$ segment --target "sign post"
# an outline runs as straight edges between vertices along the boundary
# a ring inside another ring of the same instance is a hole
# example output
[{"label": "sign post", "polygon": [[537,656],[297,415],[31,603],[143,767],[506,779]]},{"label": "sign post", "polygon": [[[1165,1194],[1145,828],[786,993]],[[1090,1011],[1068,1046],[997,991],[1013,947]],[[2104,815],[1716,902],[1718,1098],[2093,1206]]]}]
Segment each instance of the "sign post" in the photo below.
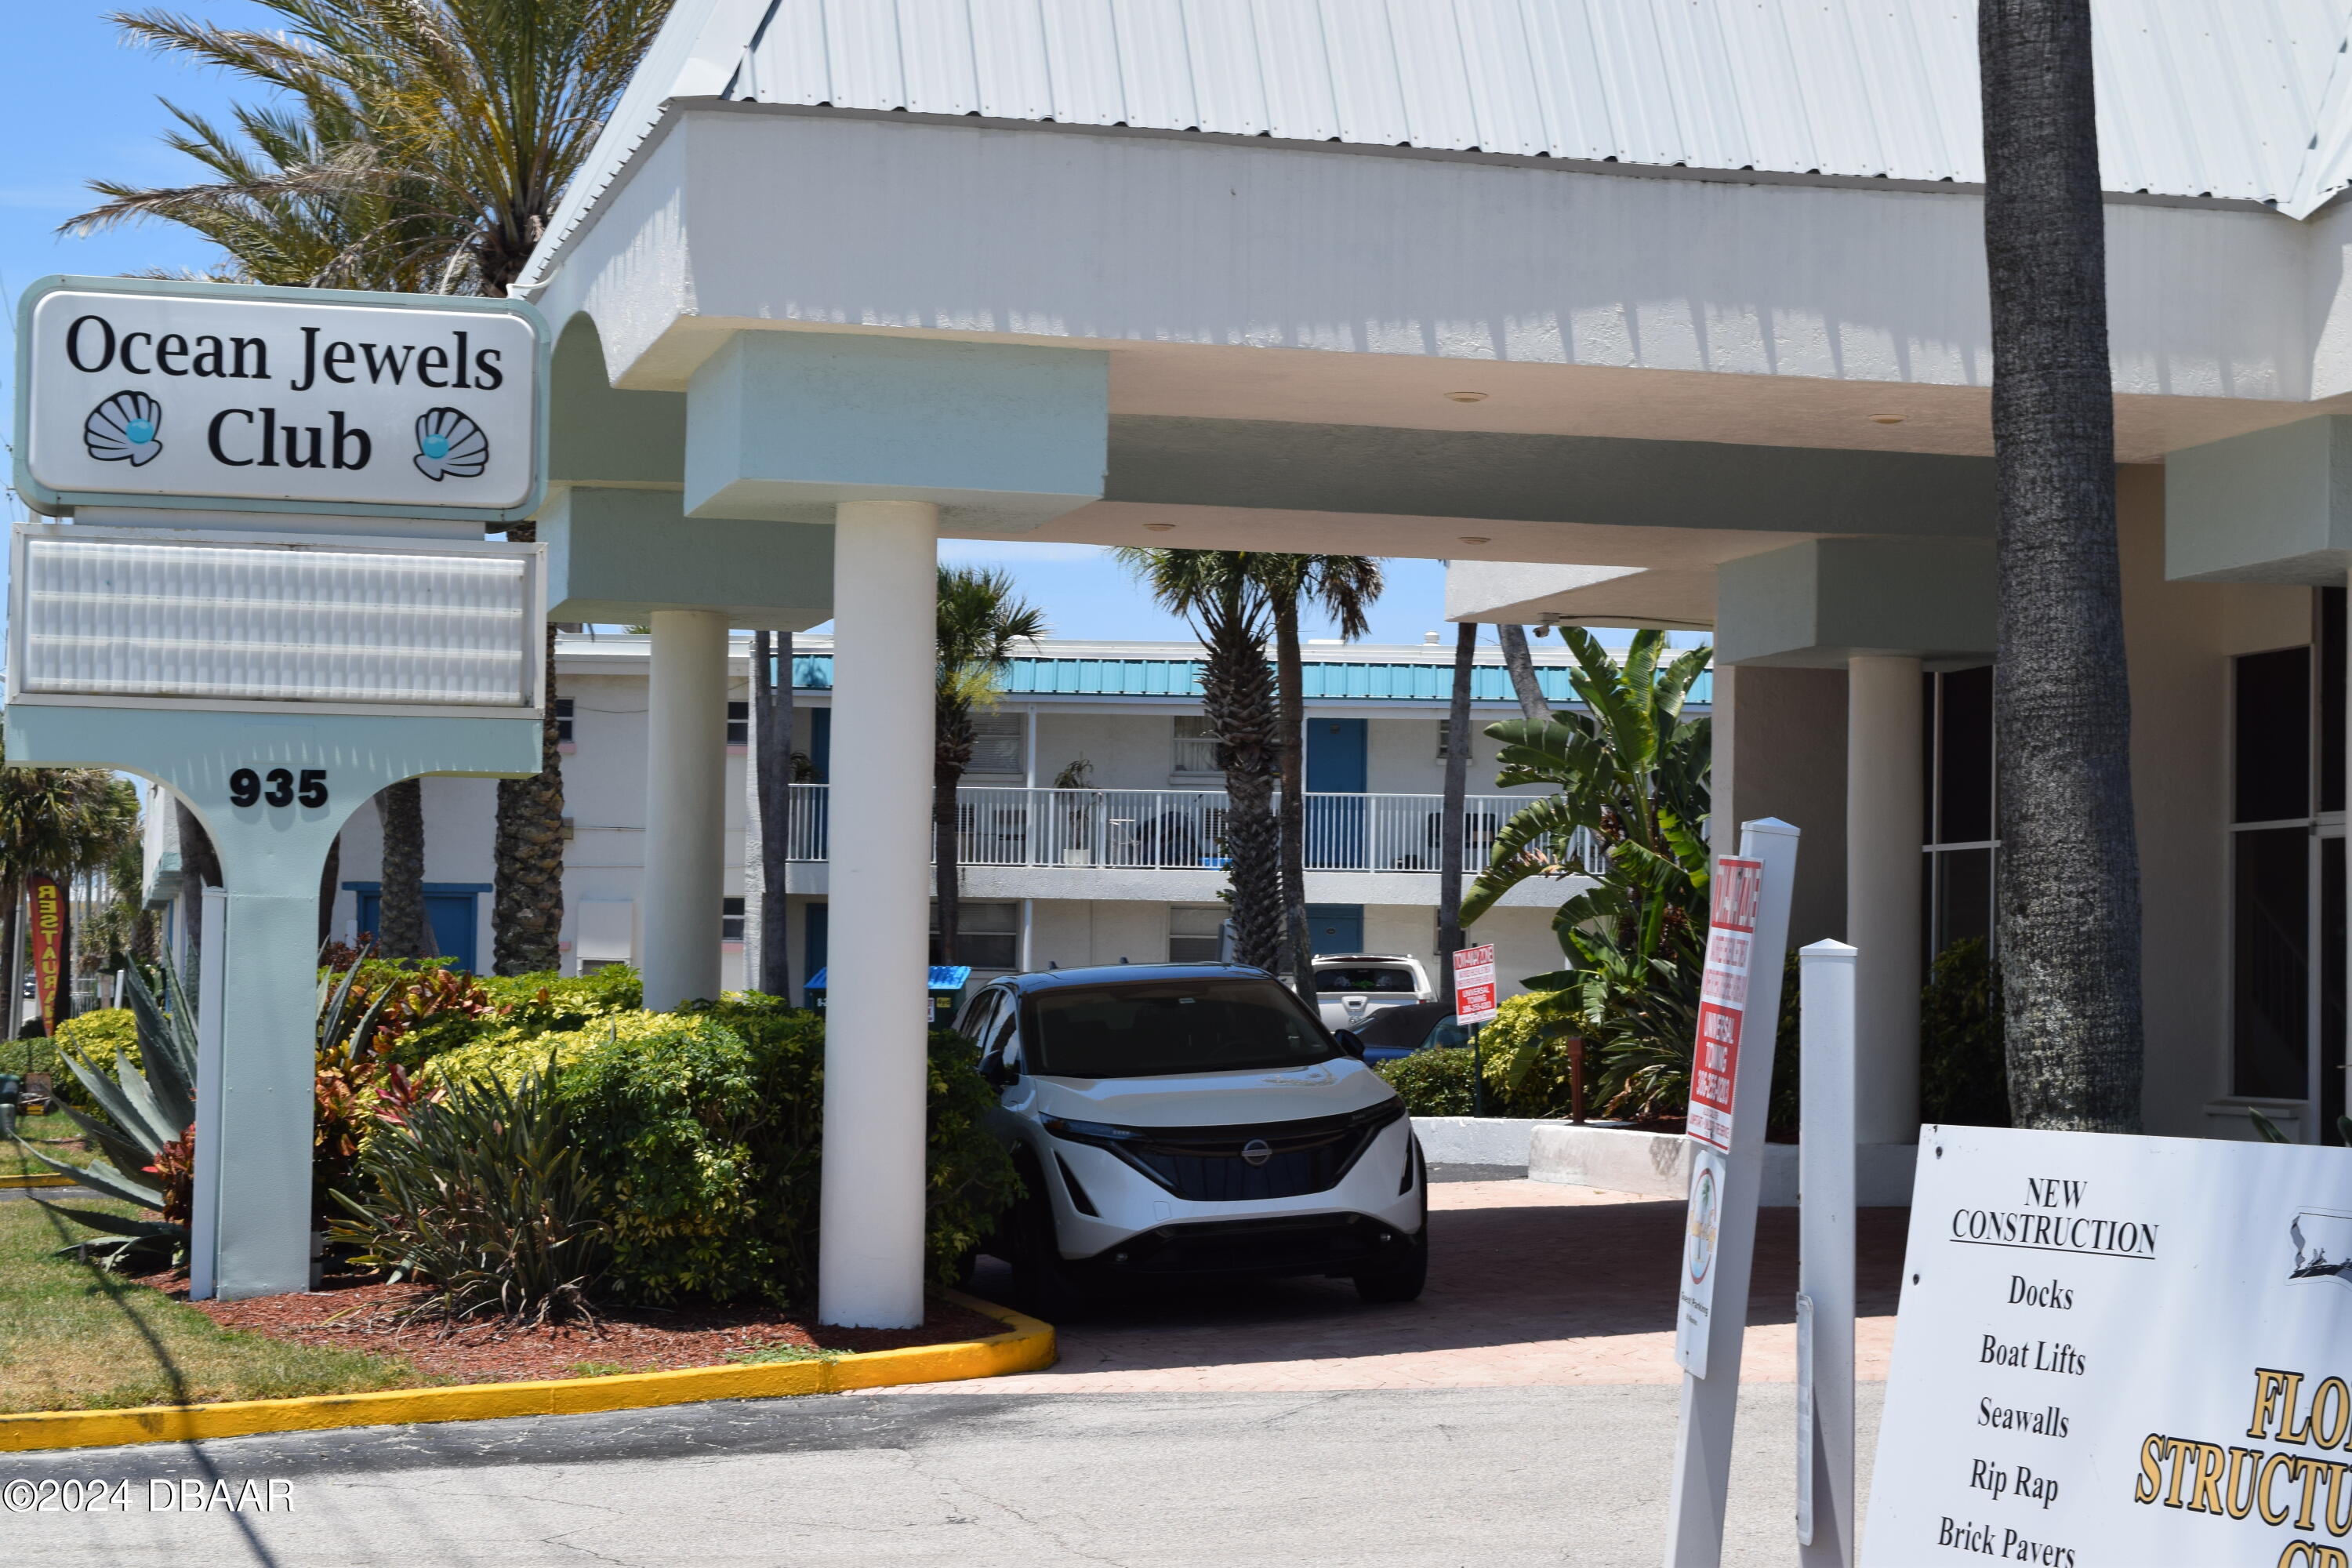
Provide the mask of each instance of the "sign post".
[{"label": "sign post", "polygon": [[1762,1162],[1764,1128],[1799,829],[1769,817],[1743,824],[1739,856],[1719,859],[1711,886],[1711,917],[1692,1081],[1688,1218],[1677,1291],[1676,1359],[1684,1370],[1665,1560],[1669,1568],[1714,1568],[1719,1564]]},{"label": "sign post", "polygon": [[14,485],[37,511],[70,521],[17,524],[10,542],[5,759],[9,765],[121,768],[162,782],[205,823],[226,885],[205,900],[203,986],[192,1282],[231,1299],[303,1289],[310,1280],[316,949],[320,866],[346,817],[385,785],[425,773],[525,776],[540,769],[544,691],[545,556],[542,545],[485,541],[485,528],[531,517],[545,497],[548,335],[535,311],[518,301],[96,278],[46,278],[26,292],[17,312]]},{"label": "sign post", "polygon": [[1855,1234],[1855,1110],[1854,993],[1857,950],[1844,943],[1824,940],[1801,950],[1801,1081],[1798,1483],[1800,1563],[1807,1568],[1851,1568],[1853,1562]]}]

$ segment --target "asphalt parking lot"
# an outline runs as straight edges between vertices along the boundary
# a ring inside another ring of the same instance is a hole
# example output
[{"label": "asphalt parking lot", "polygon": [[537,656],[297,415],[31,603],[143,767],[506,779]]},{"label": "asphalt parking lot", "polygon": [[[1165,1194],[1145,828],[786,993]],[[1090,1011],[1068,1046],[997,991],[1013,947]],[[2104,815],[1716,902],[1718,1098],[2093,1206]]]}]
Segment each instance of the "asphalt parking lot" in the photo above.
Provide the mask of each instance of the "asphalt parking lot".
[{"label": "asphalt parking lot", "polygon": [[[1434,1184],[1432,1287],[1420,1303],[1365,1308],[1344,1282],[1311,1281],[1176,1293],[1113,1304],[1062,1329],[1063,1363],[1044,1373],[913,1390],[440,1426],[383,1428],[0,1458],[0,1480],[129,1482],[122,1510],[0,1514],[10,1559],[61,1568],[104,1564],[516,1565],[596,1563],[828,1565],[1143,1563],[1652,1564],[1662,1542],[1677,1395],[1667,1309],[1681,1206],[1508,1179]],[[1768,1210],[1761,1227],[1726,1562],[1783,1564],[1791,1555],[1793,1214]],[[1862,1447],[1866,1475],[1899,1267],[1901,1213],[1866,1210],[1863,1226]],[[196,1496],[256,1500],[245,1510],[177,1506]]]}]

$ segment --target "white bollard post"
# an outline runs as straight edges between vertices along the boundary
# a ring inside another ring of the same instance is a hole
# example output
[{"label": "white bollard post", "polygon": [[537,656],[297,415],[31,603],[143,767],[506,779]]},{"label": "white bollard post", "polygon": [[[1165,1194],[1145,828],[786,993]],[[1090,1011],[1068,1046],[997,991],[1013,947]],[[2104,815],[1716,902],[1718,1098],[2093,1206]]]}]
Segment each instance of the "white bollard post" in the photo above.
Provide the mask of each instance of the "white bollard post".
[{"label": "white bollard post", "polygon": [[1808,1568],[1851,1568],[1854,1561],[1854,1380],[1856,1132],[1855,1003],[1857,949],[1832,940],[1801,949],[1800,1215],[1799,1519],[1800,1562]]}]

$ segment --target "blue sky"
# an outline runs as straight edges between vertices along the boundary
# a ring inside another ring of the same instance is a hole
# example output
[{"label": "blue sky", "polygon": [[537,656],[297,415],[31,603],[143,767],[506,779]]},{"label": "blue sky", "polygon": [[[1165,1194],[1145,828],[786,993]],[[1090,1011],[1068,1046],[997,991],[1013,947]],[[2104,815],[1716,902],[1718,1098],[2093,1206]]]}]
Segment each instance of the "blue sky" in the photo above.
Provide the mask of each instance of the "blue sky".
[{"label": "blue sky", "polygon": [[[213,117],[248,93],[213,72],[123,45],[90,0],[7,0],[10,91],[0,97],[0,145],[10,153],[0,177],[0,393],[13,398],[14,300],[29,283],[49,273],[115,274],[152,269],[203,269],[215,258],[209,245],[172,226],[142,224],[81,239],[57,235],[58,225],[93,204],[84,182],[99,176],[163,185],[194,178],[194,167],[157,140],[173,123],[158,97]],[[1187,635],[1181,623],[1151,605],[1105,552],[1087,546],[946,541],[943,558],[1005,567],[1015,574],[1026,596],[1045,608],[1055,635],[1086,638],[1175,638]],[[1418,643],[1429,630],[1443,630],[1443,568],[1432,561],[1391,561],[1388,590],[1373,611],[1372,642]],[[266,26],[271,15],[248,0],[188,0],[181,8],[220,25]],[[12,491],[2,503],[12,519],[26,515]],[[1328,636],[1330,627],[1309,624],[1307,636]]]}]

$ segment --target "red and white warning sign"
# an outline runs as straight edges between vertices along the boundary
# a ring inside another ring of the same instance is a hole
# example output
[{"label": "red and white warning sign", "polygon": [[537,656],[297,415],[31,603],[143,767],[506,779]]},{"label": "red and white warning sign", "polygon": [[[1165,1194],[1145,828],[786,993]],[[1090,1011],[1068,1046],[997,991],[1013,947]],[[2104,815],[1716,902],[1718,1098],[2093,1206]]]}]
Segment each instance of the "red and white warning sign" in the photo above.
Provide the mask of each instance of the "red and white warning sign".
[{"label": "red and white warning sign", "polygon": [[1457,1021],[1464,1025],[1486,1023],[1497,1016],[1495,950],[1492,943],[1461,949],[1452,954]]},{"label": "red and white warning sign", "polygon": [[1719,862],[1712,888],[1711,921],[1697,1022],[1687,1127],[1690,1135],[1726,1153],[1730,1150],[1738,1061],[1747,999],[1757,916],[1762,888],[1762,862],[1753,859],[1726,858]]}]

